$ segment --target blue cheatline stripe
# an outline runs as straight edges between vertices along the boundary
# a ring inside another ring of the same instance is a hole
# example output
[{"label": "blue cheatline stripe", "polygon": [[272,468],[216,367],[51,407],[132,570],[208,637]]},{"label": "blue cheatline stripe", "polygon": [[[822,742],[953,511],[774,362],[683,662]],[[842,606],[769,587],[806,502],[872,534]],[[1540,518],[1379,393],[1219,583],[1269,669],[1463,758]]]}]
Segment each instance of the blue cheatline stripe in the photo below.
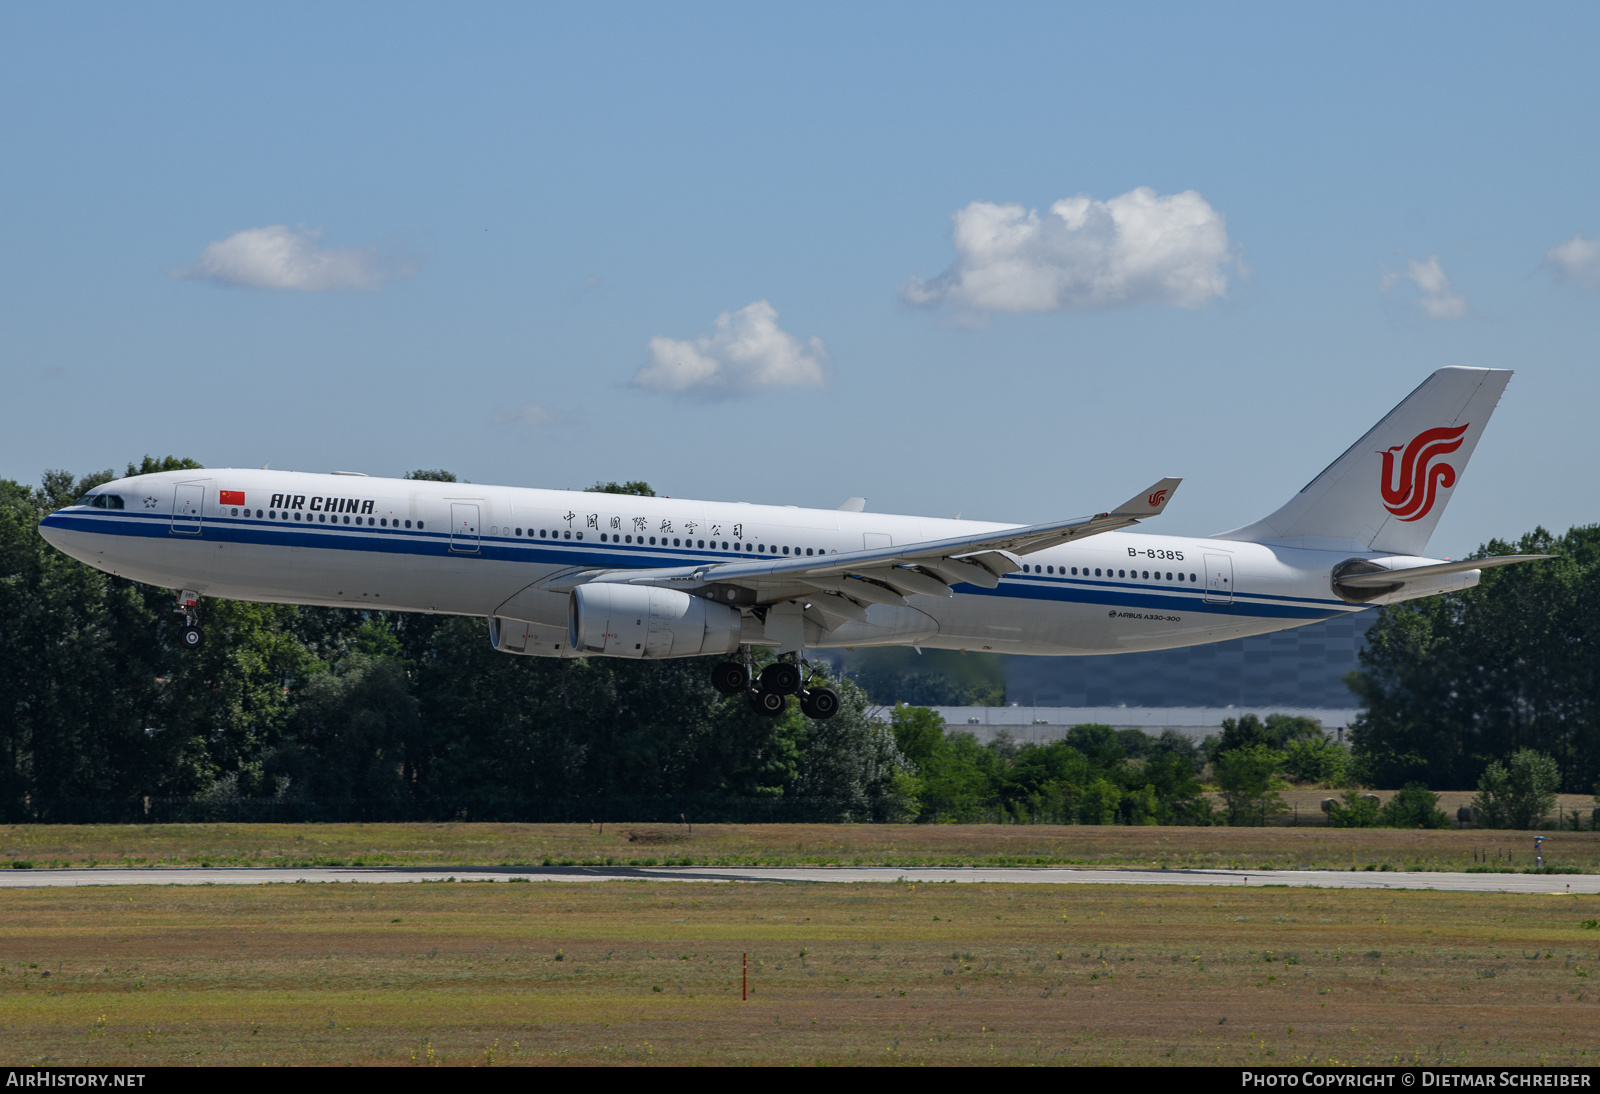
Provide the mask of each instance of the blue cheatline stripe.
[{"label": "blue cheatline stripe", "polygon": [[[623,569],[669,567],[749,557],[741,553],[691,549],[629,548],[589,541],[521,540],[481,535],[477,552],[451,550],[451,533],[322,525],[298,525],[225,517],[204,519],[200,537],[178,533],[178,538],[266,546],[482,559],[549,566],[582,566]],[[1172,612],[1206,613],[1225,618],[1241,617],[1322,619],[1360,610],[1337,601],[1237,593],[1233,604],[1206,603],[1199,588],[1191,592],[1104,582],[1011,575],[995,589],[960,586],[961,595],[999,597],[1035,601],[1113,606]],[[173,537],[171,516],[123,512],[63,511],[48,515],[40,524],[72,531],[155,539]]]}]

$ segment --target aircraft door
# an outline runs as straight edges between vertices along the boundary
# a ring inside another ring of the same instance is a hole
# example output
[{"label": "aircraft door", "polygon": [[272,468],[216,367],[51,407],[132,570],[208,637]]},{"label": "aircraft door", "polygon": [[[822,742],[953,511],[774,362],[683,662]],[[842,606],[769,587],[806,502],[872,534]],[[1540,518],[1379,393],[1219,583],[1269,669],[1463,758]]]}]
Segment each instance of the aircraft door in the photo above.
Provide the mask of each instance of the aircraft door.
[{"label": "aircraft door", "polygon": [[869,550],[893,546],[892,538],[889,534],[868,532],[863,534],[863,548]]},{"label": "aircraft door", "polygon": [[1230,604],[1233,600],[1233,570],[1231,556],[1223,554],[1204,554],[1204,560],[1206,569],[1203,599],[1205,603]]},{"label": "aircraft door", "polygon": [[204,495],[204,486],[199,484],[179,484],[175,488],[170,530],[174,534],[199,535],[202,529],[202,510]]},{"label": "aircraft door", "polygon": [[450,551],[457,553],[478,553],[480,544],[479,521],[479,506],[475,503],[453,502],[451,506],[452,519]]}]

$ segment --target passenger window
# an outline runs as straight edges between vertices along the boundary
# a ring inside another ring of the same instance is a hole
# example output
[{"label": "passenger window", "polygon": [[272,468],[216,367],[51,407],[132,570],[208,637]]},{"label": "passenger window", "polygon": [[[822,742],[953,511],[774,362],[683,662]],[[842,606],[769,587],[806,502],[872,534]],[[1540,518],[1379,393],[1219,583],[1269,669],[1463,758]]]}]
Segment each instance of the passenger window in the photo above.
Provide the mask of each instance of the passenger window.
[{"label": "passenger window", "polygon": [[698,541],[698,547],[702,549],[705,548],[705,541]]},{"label": "passenger window", "polygon": [[569,530],[565,532],[564,537],[565,539],[570,540],[572,537],[572,532]]},{"label": "passenger window", "polygon": [[813,555],[813,548],[806,548],[806,554],[808,557]]},{"label": "passenger window", "polygon": [[789,547],[785,545],[782,549],[782,553],[786,555],[789,554]]},{"label": "passenger window", "polygon": [[650,545],[656,545],[656,537],[652,535],[649,539]]},{"label": "passenger window", "polygon": [[[409,519],[404,522],[404,527],[408,529],[412,527],[412,523]],[[531,536],[531,529],[530,534]]]},{"label": "passenger window", "polygon": [[424,522],[419,520],[417,523],[417,527],[419,530],[424,528]]},{"label": "passenger window", "polygon": [[1116,572],[1118,577],[1126,577],[1126,572],[1120,569]]},{"label": "passenger window", "polygon": [[672,544],[676,547],[681,545],[680,540],[675,537]]},{"label": "passenger window", "polygon": [[1166,579],[1169,581],[1173,579],[1173,574],[1169,572],[1166,575]]},{"label": "passenger window", "polygon": [[1096,568],[1094,572],[1095,576],[1101,576],[1101,568]]},{"label": "passenger window", "polygon": [[1144,579],[1149,579],[1150,575],[1148,571],[1144,571],[1143,574]]},{"label": "passenger window", "polygon": [[230,515],[236,517],[239,515],[239,511],[236,507],[231,509]]},{"label": "passenger window", "polygon": [[576,537],[579,541],[583,539],[583,532],[576,532]]},{"label": "passenger window", "polygon": [[1190,582],[1195,582],[1197,579],[1195,573],[1190,573],[1189,578]]},{"label": "passenger window", "polygon": [[1177,580],[1181,583],[1184,579],[1184,575],[1181,571],[1177,575]]},{"label": "passenger window", "polygon": [[258,519],[262,517],[262,511],[258,509],[255,511],[255,515]]}]

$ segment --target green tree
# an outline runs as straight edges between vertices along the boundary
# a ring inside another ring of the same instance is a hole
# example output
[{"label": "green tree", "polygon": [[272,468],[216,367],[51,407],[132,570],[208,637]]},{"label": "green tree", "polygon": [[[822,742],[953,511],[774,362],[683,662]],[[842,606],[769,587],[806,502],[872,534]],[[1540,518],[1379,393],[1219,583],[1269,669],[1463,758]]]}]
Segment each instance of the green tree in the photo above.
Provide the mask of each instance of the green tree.
[{"label": "green tree", "polygon": [[403,477],[408,480],[447,482],[452,483],[459,481],[453,472],[441,469],[435,469],[429,470],[420,469],[407,473]]},{"label": "green tree", "polygon": [[646,482],[639,480],[620,483],[613,481],[597,482],[586,488],[586,492],[600,492],[614,494],[653,497],[657,496],[655,490]]},{"label": "green tree", "polygon": [[1349,761],[1348,750],[1342,745],[1319,731],[1316,737],[1303,737],[1290,741],[1283,750],[1285,755],[1284,771],[1292,779],[1305,782],[1343,783],[1348,776]]},{"label": "green tree", "polygon": [[1277,792],[1284,785],[1277,775],[1284,761],[1284,754],[1262,743],[1222,752],[1215,764],[1217,784],[1222,795],[1230,824],[1248,823],[1267,814],[1283,812],[1287,807]]},{"label": "green tree", "polygon": [[409,799],[418,774],[415,751],[419,733],[418,705],[403,663],[398,658],[356,653],[344,659],[337,669],[316,673],[303,685],[294,708],[292,739],[279,744],[266,759],[264,774],[273,781],[272,790],[325,799],[353,798],[366,801],[378,809],[377,816],[388,816],[383,807]]},{"label": "green tree", "polygon": [[1600,766],[1600,526],[1574,528],[1559,538],[1539,528],[1514,544],[1494,540],[1479,550],[1479,557],[1523,552],[1560,555],[1554,560],[1484,570],[1476,588],[1380,608],[1361,655],[1362,670],[1348,679],[1365,708],[1351,731],[1352,753],[1364,781],[1393,786],[1414,780],[1441,787],[1472,787],[1492,761],[1526,747],[1553,757],[1567,791],[1588,791]]},{"label": "green tree", "polygon": [[180,458],[169,455],[159,459],[146,454],[140,462],[136,464],[130,461],[127,465],[126,477],[178,470],[202,469],[203,465],[189,458]]},{"label": "green tree", "polygon": [[798,775],[792,790],[796,796],[836,801],[837,820],[897,819],[912,810],[912,803],[899,800],[896,776],[910,766],[896,746],[896,737],[887,726],[867,715],[869,703],[863,690],[847,680],[831,682],[841,697],[839,711],[830,719],[819,721],[801,719],[805,733],[799,749]]},{"label": "green tree", "polygon": [[1413,782],[1407,784],[1378,811],[1377,824],[1382,827],[1420,829],[1441,829],[1449,827],[1449,821],[1445,814],[1437,808],[1439,797],[1421,783]]},{"label": "green tree", "polygon": [[919,706],[982,706],[1003,705],[1005,698],[1005,667],[1002,655],[928,649],[920,653],[907,647],[886,647],[863,650],[841,661],[842,671],[862,686],[874,702],[885,705],[904,703]]},{"label": "green tree", "polygon": [[1505,763],[1490,761],[1478,782],[1478,792],[1472,802],[1473,820],[1481,828],[1534,829],[1555,806],[1560,785],[1560,772],[1553,758],[1531,749],[1518,749]]},{"label": "green tree", "polygon": [[946,723],[937,712],[927,708],[903,704],[896,704],[890,714],[890,727],[898,749],[908,762],[919,770],[927,766],[945,746]]},{"label": "green tree", "polygon": [[1260,745],[1282,751],[1296,741],[1320,738],[1324,736],[1321,726],[1315,721],[1304,717],[1270,713],[1264,721],[1255,715],[1247,713],[1238,718],[1223,719],[1221,734],[1206,739],[1203,746],[1208,760],[1214,763],[1222,753]]},{"label": "green tree", "polygon": [[1179,823],[1210,823],[1212,810],[1196,772],[1194,761],[1180,751],[1170,750],[1155,753],[1141,763],[1125,765],[1123,782],[1131,796],[1147,793],[1154,802],[1153,807],[1130,801],[1125,810],[1130,823],[1141,823],[1137,816],[1148,815],[1156,818],[1142,823],[1174,824]]},{"label": "green tree", "polygon": [[1120,765],[1126,755],[1123,745],[1116,731],[1111,726],[1100,724],[1081,724],[1069,728],[1064,738],[1065,745],[1083,754],[1092,765],[1104,769],[1113,769]]},{"label": "green tree", "polygon": [[1331,825],[1340,828],[1369,828],[1378,826],[1379,804],[1357,788],[1349,788],[1330,807],[1328,813]]}]

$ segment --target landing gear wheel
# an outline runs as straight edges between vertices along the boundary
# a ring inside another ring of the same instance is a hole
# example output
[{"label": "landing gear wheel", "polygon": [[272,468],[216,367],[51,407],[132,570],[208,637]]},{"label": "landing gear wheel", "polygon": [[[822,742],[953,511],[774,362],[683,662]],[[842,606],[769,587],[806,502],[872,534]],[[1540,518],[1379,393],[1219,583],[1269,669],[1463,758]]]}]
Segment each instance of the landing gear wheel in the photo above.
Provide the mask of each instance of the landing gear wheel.
[{"label": "landing gear wheel", "polygon": [[798,667],[794,663],[780,661],[769,665],[761,671],[759,678],[759,686],[762,691],[782,696],[794,694],[800,690],[802,682],[801,674]]},{"label": "landing gear wheel", "polygon": [[180,643],[183,649],[190,651],[198,650],[203,644],[203,634],[199,626],[190,624],[183,627],[180,633]]},{"label": "landing gear wheel", "polygon": [[830,719],[838,711],[840,704],[839,695],[832,689],[823,687],[809,689],[801,695],[800,704],[801,710],[807,717],[818,720]]},{"label": "landing gear wheel", "polygon": [[787,706],[787,697],[773,692],[762,690],[754,690],[749,693],[749,703],[752,711],[763,716],[776,718],[783,714]]},{"label": "landing gear wheel", "polygon": [[735,694],[748,690],[750,683],[748,670],[739,662],[722,662],[713,667],[711,674],[711,684],[721,694]]}]

